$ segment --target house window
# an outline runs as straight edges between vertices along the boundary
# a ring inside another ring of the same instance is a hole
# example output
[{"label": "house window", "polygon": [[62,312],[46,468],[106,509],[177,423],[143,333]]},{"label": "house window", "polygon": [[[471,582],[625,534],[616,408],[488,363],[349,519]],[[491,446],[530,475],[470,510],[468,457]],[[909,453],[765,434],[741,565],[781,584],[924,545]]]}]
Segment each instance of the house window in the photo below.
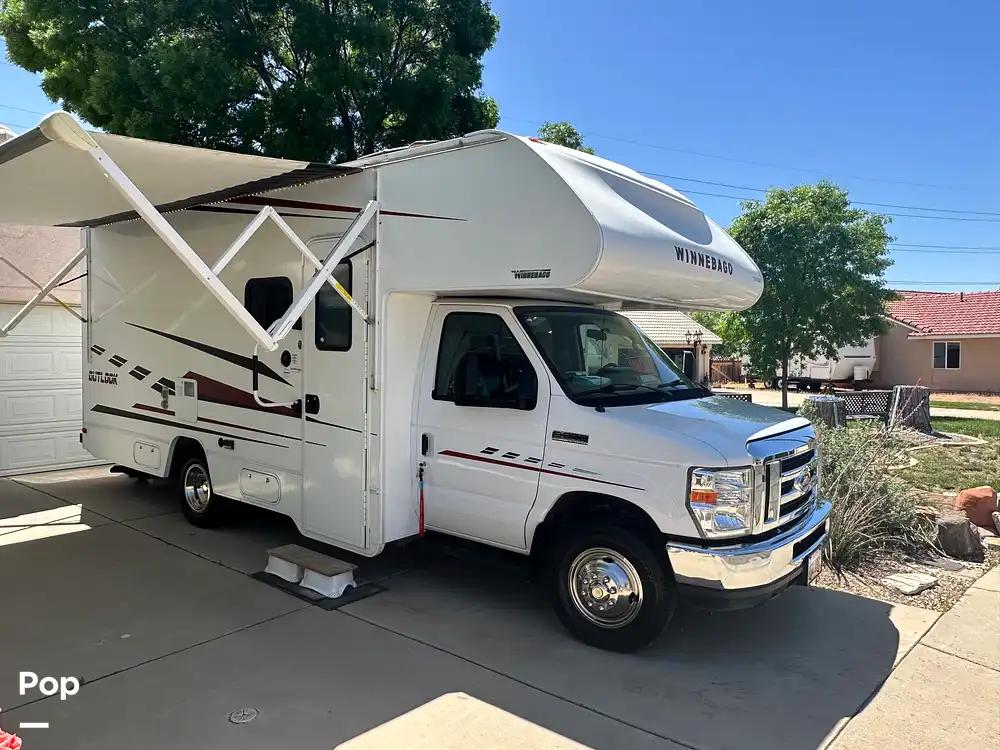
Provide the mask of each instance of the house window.
[{"label": "house window", "polygon": [[960,365],[960,342],[934,342],[933,347],[933,369],[959,369]]},{"label": "house window", "polygon": [[285,277],[268,277],[264,278],[252,278],[245,284],[244,306],[261,326],[266,329],[273,323],[281,318],[293,302],[293,289],[291,281]]},{"label": "house window", "polygon": [[[351,348],[352,336],[352,309],[330,284],[324,284],[315,298],[315,344],[317,349],[328,351],[346,351]],[[350,295],[351,292],[351,266],[349,262],[343,262],[336,267],[332,275]]]}]

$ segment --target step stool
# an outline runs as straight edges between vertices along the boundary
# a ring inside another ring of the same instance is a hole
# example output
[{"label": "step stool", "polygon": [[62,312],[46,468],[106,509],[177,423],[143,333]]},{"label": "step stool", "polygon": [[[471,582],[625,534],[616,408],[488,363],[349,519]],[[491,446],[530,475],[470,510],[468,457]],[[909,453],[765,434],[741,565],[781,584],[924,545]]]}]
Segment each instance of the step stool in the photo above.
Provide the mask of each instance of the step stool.
[{"label": "step stool", "polygon": [[356,586],[353,572],[357,566],[342,560],[293,544],[268,550],[268,562],[265,571],[289,582],[294,583],[329,598],[339,598],[345,590]]}]

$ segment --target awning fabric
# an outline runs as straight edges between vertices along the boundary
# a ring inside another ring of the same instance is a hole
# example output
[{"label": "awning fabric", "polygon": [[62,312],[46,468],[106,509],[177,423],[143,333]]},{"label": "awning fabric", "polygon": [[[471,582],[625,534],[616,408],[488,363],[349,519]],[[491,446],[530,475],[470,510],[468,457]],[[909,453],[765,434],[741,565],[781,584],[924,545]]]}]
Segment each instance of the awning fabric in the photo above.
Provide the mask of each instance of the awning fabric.
[{"label": "awning fabric", "polygon": [[48,226],[95,226],[136,217],[132,207],[105,176],[86,150],[98,144],[161,212],[170,211],[360,171],[355,168],[216,151],[95,132],[85,132],[68,113],[58,112],[44,118],[36,128],[0,145],[0,222]]}]

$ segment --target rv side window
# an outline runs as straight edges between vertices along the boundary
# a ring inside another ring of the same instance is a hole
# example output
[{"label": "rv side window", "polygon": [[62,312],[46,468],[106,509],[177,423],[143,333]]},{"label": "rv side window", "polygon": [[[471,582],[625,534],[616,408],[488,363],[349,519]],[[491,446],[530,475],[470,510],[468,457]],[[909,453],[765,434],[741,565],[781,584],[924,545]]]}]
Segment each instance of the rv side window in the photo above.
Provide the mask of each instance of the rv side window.
[{"label": "rv side window", "polygon": [[[329,351],[346,351],[350,349],[352,337],[352,309],[329,284],[324,284],[316,296],[315,311],[315,344],[317,349]],[[351,294],[351,266],[349,262],[343,262],[335,268],[333,276],[344,288],[347,292]]]},{"label": "rv side window", "polygon": [[285,277],[268,277],[249,279],[245,286],[244,305],[257,322],[266,329],[273,323],[281,318],[293,302],[293,289],[291,281]]},{"label": "rv side window", "polygon": [[432,397],[437,400],[451,401],[460,406],[474,406],[530,410],[534,408],[537,397],[537,378],[534,368],[508,327],[500,317],[494,314],[455,312],[445,318],[438,355],[435,386]]}]

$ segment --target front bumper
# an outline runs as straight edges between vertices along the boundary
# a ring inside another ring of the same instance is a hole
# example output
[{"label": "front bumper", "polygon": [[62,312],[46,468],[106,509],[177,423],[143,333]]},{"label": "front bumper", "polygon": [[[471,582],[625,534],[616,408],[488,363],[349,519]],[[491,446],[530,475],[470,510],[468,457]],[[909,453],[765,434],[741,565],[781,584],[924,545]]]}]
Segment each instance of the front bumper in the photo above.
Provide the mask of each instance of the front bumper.
[{"label": "front bumper", "polygon": [[734,606],[748,606],[776,595],[787,586],[805,579],[806,562],[810,554],[824,544],[828,537],[828,518],[831,506],[827,500],[819,499],[812,511],[793,527],[773,537],[762,541],[718,547],[703,546],[693,543],[667,542],[667,554],[677,582],[683,592],[699,599],[716,601],[723,607],[729,599]]}]

